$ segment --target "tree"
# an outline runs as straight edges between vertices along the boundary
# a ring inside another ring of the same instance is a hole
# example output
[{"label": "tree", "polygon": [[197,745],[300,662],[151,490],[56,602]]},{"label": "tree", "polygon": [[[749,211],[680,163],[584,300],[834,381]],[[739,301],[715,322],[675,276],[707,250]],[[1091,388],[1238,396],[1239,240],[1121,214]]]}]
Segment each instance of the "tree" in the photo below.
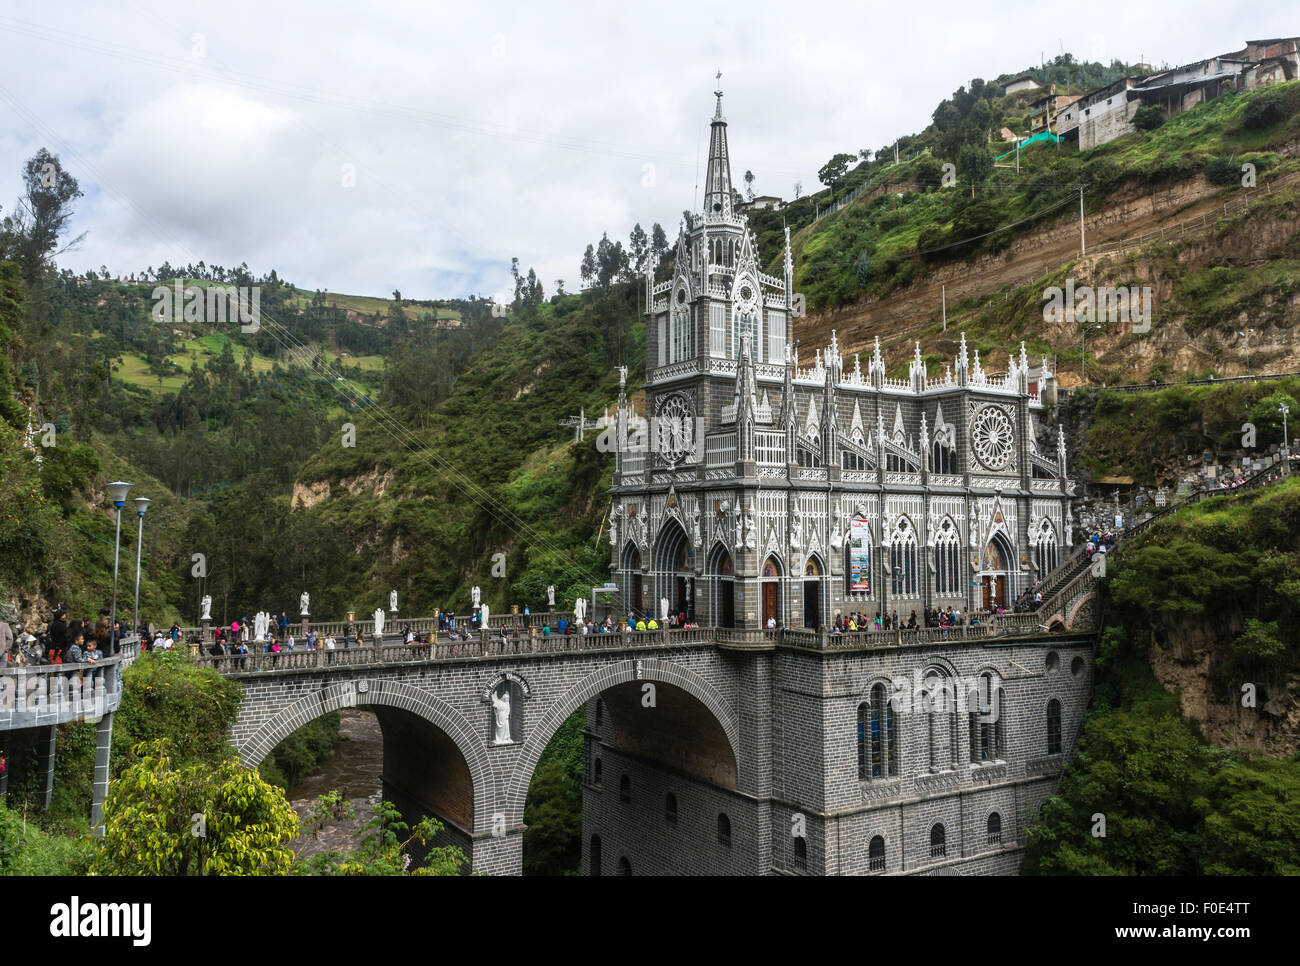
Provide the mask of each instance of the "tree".
[{"label": "tree", "polygon": [[629,252],[632,264],[638,275],[645,270],[650,249],[649,238],[638,222],[630,232],[629,247]]},{"label": "tree", "polygon": [[[63,228],[73,212],[72,202],[83,194],[73,176],[64,171],[57,156],[42,147],[25,165],[23,174],[24,194],[14,215],[4,219],[4,243],[19,263],[24,281],[31,291],[38,283],[46,260],[53,253]],[[75,245],[83,238],[84,234],[65,246],[65,250]]]},{"label": "tree", "polygon": [[745,170],[744,179],[746,185],[747,198],[751,203],[755,197],[753,188],[753,184],[755,177],[751,170]]},{"label": "tree", "polygon": [[580,277],[584,285],[590,285],[595,278],[597,270],[596,258],[594,248],[591,244],[587,245],[580,267]]},{"label": "tree", "polygon": [[1144,105],[1135,111],[1132,120],[1133,125],[1140,130],[1146,131],[1153,130],[1164,124],[1166,118],[1164,110],[1156,105]]},{"label": "tree", "polygon": [[180,767],[173,765],[166,740],[137,745],[134,750],[140,759],[114,780],[104,804],[105,835],[99,842],[91,868],[93,875],[279,875],[288,872],[294,857],[288,845],[299,833],[299,820],[281,790],[264,782],[256,772],[229,758],[217,765],[196,763]]},{"label": "tree", "polygon": [[983,146],[965,145],[961,150],[958,156],[957,168],[960,175],[971,182],[972,186],[983,182],[991,174],[993,167],[993,157]]},{"label": "tree", "polygon": [[653,226],[651,234],[651,253],[658,263],[669,252],[669,244],[664,230],[660,224],[656,222]]},{"label": "tree", "polygon": [[870,279],[870,260],[867,251],[863,250],[859,255],[854,264],[853,269],[855,279],[860,287],[865,287]]},{"label": "tree", "polygon": [[801,181],[796,181],[793,187],[795,200],[798,200],[801,196],[803,188]]},{"label": "tree", "polygon": [[838,183],[847,172],[850,164],[857,159],[855,155],[846,153],[837,153],[819,170],[818,175],[819,181],[833,191]]},{"label": "tree", "polygon": [[[458,876],[469,864],[464,852],[456,847],[446,846],[429,849],[423,863],[412,870],[411,854],[414,848],[427,846],[445,827],[433,817],[426,817],[412,830],[392,803],[384,802],[372,805],[373,819],[357,832],[359,840],[356,850],[349,852],[332,851],[315,855],[295,866],[297,872],[314,875],[366,876],[389,876],[409,874],[419,876]],[[351,808],[335,790],[319,796],[308,823],[317,828],[332,819],[352,817]]]}]

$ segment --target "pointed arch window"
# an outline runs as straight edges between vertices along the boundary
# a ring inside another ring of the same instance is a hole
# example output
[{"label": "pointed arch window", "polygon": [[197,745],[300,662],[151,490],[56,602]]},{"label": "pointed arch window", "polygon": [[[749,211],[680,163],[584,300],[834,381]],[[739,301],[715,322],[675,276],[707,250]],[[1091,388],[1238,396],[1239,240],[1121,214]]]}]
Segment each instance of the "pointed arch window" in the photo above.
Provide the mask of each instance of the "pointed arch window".
[{"label": "pointed arch window", "polygon": [[918,546],[915,531],[905,516],[896,523],[890,539],[890,563],[891,591],[896,596],[916,596],[918,592]]},{"label": "pointed arch window", "polygon": [[932,444],[931,463],[933,472],[946,475],[958,473],[953,426],[949,425],[937,427]]},{"label": "pointed arch window", "polygon": [[951,518],[946,517],[939,526],[935,536],[935,592],[942,595],[955,595],[962,591],[962,583],[960,577],[960,543],[958,530]]},{"label": "pointed arch window", "polygon": [[993,762],[1004,758],[1004,724],[1006,713],[1003,688],[996,682],[992,673],[983,672],[968,699],[971,763]]},{"label": "pointed arch window", "polygon": [[676,297],[676,303],[672,310],[672,326],[671,331],[670,362],[678,362],[688,360],[694,355],[693,336],[693,308],[686,303],[686,290],[679,290]]},{"label": "pointed arch window", "polygon": [[1057,537],[1055,528],[1050,519],[1044,518],[1037,529],[1034,551],[1035,561],[1040,579],[1055,570],[1059,561],[1059,553]]}]

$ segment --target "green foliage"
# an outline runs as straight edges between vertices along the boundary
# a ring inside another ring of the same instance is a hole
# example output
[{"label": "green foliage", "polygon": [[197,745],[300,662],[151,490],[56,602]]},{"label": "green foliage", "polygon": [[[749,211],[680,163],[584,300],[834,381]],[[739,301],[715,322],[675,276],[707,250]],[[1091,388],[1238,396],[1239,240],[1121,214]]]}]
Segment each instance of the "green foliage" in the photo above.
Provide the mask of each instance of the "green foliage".
[{"label": "green foliage", "polygon": [[299,820],[280,790],[264,783],[256,773],[229,759],[217,764],[174,765],[165,740],[140,745],[134,750],[137,760],[112,783],[104,804],[105,834],[98,844],[90,872],[100,875],[278,875],[289,871],[294,856],[288,845],[298,834]]},{"label": "green foliage", "polygon": [[[1207,649],[1222,701],[1234,699],[1239,681],[1256,681],[1270,692],[1281,688],[1300,665],[1300,556],[1294,535],[1300,531],[1300,480],[1290,480],[1230,501],[1213,498],[1165,519],[1114,555],[1105,591],[1107,622],[1100,641],[1096,703],[1087,715],[1076,754],[1063,775],[1057,795],[1047,800],[1028,835],[1023,874],[1218,875],[1293,875],[1300,872],[1300,760],[1255,759],[1207,745],[1194,724],[1180,716],[1177,699],[1157,683],[1146,656],[1147,648],[1193,634]],[[1105,837],[1093,836],[1096,813],[1105,815]]]},{"label": "green foliage", "polygon": [[586,715],[585,706],[579,708],[562,724],[546,747],[531,780],[525,806],[525,825],[523,863],[525,875],[579,875],[581,863],[581,832],[583,731]]},{"label": "green foliage", "polygon": [[18,810],[9,808],[0,800],[0,876],[52,876],[85,875],[88,871],[94,847],[91,837],[64,835],[45,831]]},{"label": "green foliage", "polygon": [[1154,105],[1145,105],[1136,110],[1132,118],[1132,122],[1139,130],[1146,131],[1153,130],[1163,125],[1167,119],[1165,111],[1161,107]]},{"label": "green foliage", "polygon": [[818,171],[818,180],[833,190],[847,172],[849,165],[857,160],[855,155],[846,153],[837,153]]},{"label": "green foliage", "polygon": [[[373,805],[373,818],[357,832],[358,844],[354,851],[321,853],[295,863],[292,871],[301,875],[358,876],[449,876],[462,874],[468,870],[468,860],[461,849],[451,846],[428,847],[445,828],[434,818],[428,816],[411,829],[395,806],[387,801]],[[341,814],[336,791],[320,796],[313,812],[313,820]],[[416,851],[424,851],[423,860],[415,861]]]},{"label": "green foliage", "polygon": [[278,744],[259,766],[259,772],[265,781],[286,789],[292,788],[303,777],[311,772],[332,755],[340,739],[340,715],[336,712],[331,712],[312,721],[298,729]]},{"label": "green foliage", "polygon": [[1241,128],[1247,131],[1257,131],[1267,129],[1293,117],[1300,112],[1300,85],[1290,83],[1260,90],[1246,104],[1241,116]]}]

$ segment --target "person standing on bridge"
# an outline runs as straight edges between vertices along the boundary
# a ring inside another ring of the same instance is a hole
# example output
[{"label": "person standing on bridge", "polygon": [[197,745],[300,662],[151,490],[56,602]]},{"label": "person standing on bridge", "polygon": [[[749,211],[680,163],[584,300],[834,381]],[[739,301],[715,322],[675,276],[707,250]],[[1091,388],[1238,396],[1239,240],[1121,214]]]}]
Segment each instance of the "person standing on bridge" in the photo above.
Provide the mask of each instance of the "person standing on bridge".
[{"label": "person standing on bridge", "polygon": [[350,641],[356,632],[354,623],[350,620],[345,624],[344,631],[344,649],[348,649],[350,646]]},{"label": "person standing on bridge", "polygon": [[287,636],[289,623],[286,612],[282,610],[282,612],[278,619],[278,624],[280,631],[280,636],[282,639]]}]

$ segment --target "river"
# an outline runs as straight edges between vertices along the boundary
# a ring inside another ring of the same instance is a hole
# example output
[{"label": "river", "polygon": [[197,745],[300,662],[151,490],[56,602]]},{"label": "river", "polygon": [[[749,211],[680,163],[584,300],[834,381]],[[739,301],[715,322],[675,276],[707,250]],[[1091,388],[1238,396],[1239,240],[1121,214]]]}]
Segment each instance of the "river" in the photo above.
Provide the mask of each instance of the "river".
[{"label": "river", "polygon": [[351,805],[355,817],[328,822],[316,835],[306,832],[290,845],[301,859],[323,851],[347,850],[354,844],[353,837],[358,829],[372,818],[371,805],[380,800],[383,753],[383,738],[377,719],[373,714],[355,709],[341,710],[341,739],[333,755],[314,771],[303,778],[288,791],[288,798],[297,813],[304,820],[320,794],[336,788]]}]

